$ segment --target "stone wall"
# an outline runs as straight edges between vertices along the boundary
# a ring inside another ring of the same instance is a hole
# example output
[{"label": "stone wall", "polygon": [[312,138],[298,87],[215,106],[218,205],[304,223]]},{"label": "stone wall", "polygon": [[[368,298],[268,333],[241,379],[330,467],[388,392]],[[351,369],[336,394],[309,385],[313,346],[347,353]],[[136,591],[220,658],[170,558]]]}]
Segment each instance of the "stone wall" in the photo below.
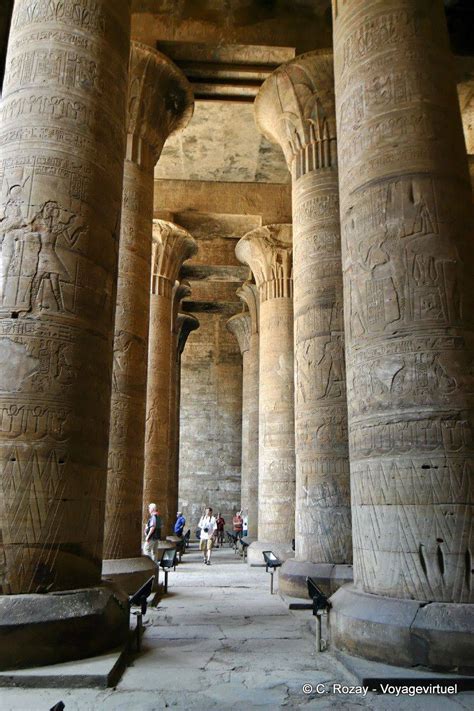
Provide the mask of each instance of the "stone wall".
[{"label": "stone wall", "polygon": [[190,335],[182,357],[179,488],[179,506],[184,512],[193,534],[202,510],[208,505],[213,506],[214,512],[221,511],[227,523],[231,522],[232,512],[240,508],[242,361],[237,341],[225,328],[226,319],[220,313],[199,313],[200,328]]}]

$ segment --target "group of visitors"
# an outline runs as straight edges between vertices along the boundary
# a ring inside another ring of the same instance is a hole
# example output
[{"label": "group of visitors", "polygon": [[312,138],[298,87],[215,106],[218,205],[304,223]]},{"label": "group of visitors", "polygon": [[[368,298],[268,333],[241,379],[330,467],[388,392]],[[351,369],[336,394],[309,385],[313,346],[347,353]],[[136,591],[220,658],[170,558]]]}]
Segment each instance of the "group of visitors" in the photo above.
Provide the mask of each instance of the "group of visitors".
[{"label": "group of visitors", "polygon": [[[200,550],[203,554],[203,562],[207,565],[211,565],[211,553],[214,546],[218,548],[224,544],[225,520],[219,511],[214,517],[212,508],[208,506],[198,525],[200,544]],[[145,536],[143,548],[143,552],[157,562],[158,556],[159,542],[161,538],[162,521],[155,503],[150,503],[148,508],[149,517],[144,530]],[[242,515],[242,511],[237,511],[232,520],[234,535],[240,538],[248,534],[248,517]],[[186,520],[182,512],[178,511],[173,534],[182,538]]]},{"label": "group of visitors", "polygon": [[[207,565],[211,565],[211,552],[214,546],[217,548],[224,543],[224,533],[225,521],[220,512],[214,518],[212,508],[208,507],[199,522],[198,526],[200,541],[200,550],[203,554],[203,562]],[[242,516],[242,511],[237,511],[232,520],[234,535],[240,538],[248,535],[248,516]]]}]

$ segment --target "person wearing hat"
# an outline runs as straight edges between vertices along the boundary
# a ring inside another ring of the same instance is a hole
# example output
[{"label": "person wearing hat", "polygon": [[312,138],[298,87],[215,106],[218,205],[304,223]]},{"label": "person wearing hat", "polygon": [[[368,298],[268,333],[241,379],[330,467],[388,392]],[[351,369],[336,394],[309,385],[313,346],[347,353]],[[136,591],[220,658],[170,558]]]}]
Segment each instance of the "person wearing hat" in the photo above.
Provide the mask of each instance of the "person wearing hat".
[{"label": "person wearing hat", "polygon": [[181,511],[177,511],[177,518],[176,522],[174,526],[174,534],[179,537],[182,537],[184,528],[186,523],[186,520]]}]

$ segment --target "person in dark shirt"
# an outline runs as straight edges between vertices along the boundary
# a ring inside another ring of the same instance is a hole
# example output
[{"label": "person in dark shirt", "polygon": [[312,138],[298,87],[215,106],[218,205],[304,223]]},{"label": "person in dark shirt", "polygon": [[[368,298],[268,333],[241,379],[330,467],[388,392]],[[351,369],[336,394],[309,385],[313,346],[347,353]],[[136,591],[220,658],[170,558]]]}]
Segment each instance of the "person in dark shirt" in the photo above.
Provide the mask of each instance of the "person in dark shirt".
[{"label": "person in dark shirt", "polygon": [[174,526],[174,532],[176,536],[182,537],[184,528],[186,523],[186,520],[181,511],[177,512],[177,518],[176,522]]},{"label": "person in dark shirt", "polygon": [[217,531],[216,535],[217,541],[217,546],[215,547],[223,546],[224,542],[224,534],[225,520],[220,512],[217,514],[216,521]]}]

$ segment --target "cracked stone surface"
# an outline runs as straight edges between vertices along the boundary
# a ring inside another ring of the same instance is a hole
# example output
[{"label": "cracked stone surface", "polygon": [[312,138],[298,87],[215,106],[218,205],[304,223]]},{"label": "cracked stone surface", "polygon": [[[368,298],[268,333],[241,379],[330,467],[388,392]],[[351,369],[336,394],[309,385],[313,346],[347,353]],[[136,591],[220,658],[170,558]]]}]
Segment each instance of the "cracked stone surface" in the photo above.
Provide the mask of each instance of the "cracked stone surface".
[{"label": "cracked stone surface", "polygon": [[245,708],[338,709],[377,711],[407,709],[418,711],[451,711],[473,708],[474,693],[463,693],[456,697],[432,696],[413,698],[342,695],[303,695],[302,684],[334,683],[355,684],[354,678],[329,652],[315,654],[311,612],[289,612],[286,604],[278,594],[270,595],[268,577],[263,568],[249,568],[228,548],[214,550],[211,568],[204,566],[195,545],[184,557],[182,565],[169,578],[169,595],[147,613],[142,652],[135,657],[116,689],[1,689],[1,711],[16,711],[22,709],[48,709],[61,699],[65,704],[65,711],[94,711],[99,707],[105,711],[155,710],[169,708],[197,711],[212,709],[229,709],[240,703]]}]

